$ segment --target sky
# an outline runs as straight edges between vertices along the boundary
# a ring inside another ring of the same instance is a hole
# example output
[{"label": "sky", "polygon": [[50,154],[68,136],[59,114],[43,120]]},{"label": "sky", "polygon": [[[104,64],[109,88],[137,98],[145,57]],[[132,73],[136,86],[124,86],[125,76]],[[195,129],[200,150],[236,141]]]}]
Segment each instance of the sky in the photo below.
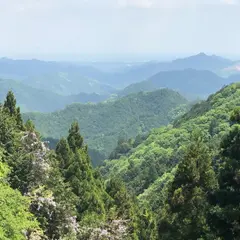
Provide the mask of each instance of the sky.
[{"label": "sky", "polygon": [[169,56],[174,57],[193,54],[200,52],[235,57],[240,56],[240,0],[20,0],[0,0],[0,57],[57,59],[66,60],[72,59],[95,58],[109,59],[114,58],[161,58]]}]

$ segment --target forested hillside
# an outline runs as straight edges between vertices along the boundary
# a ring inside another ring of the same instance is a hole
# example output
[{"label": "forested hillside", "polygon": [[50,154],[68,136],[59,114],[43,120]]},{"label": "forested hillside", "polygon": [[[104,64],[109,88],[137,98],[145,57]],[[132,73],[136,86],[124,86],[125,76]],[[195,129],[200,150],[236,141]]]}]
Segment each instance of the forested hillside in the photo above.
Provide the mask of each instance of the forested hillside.
[{"label": "forested hillside", "polygon": [[24,124],[21,118],[20,110],[16,105],[16,101],[12,92],[9,92],[6,99],[0,109],[0,202],[0,239],[5,240],[11,239],[22,240],[64,239],[68,240],[85,239],[136,239],[153,234],[145,226],[154,226],[153,219],[146,217],[135,204],[133,199],[127,192],[123,184],[116,179],[109,179],[108,183],[105,185],[99,173],[92,168],[84,140],[80,134],[78,125],[75,121],[70,127],[67,137],[60,140],[55,151],[50,151],[44,142],[41,142],[32,122],[28,121]]},{"label": "forested hillside", "polygon": [[91,149],[97,150],[107,158],[117,144],[118,139],[125,139],[137,136],[139,134],[147,133],[150,129],[167,124],[180,114],[185,113],[188,101],[178,93],[168,89],[163,89],[154,92],[133,94],[126,97],[104,103],[94,104],[75,104],[67,106],[64,110],[48,114],[38,113],[28,113],[23,115],[25,120],[30,119],[35,123],[37,128],[41,133],[43,137],[49,137],[57,139],[67,135],[68,123],[74,120],[78,121],[80,125],[81,131],[87,143]]},{"label": "forested hillside", "polygon": [[95,103],[114,98],[125,96],[142,91],[154,91],[166,87],[177,91],[185,97],[191,99],[204,98],[224,85],[240,80],[236,74],[228,78],[223,78],[213,73],[216,72],[225,75],[231,75],[232,71],[229,70],[238,63],[236,62],[216,56],[209,56],[202,53],[187,58],[177,59],[173,61],[166,62],[150,61],[152,62],[114,63],[88,62],[84,63],[74,63],[34,60],[16,60],[5,58],[0,58],[0,99],[2,102],[8,90],[12,90],[16,96],[22,112],[51,112],[60,110],[72,103],[84,103],[91,102]]},{"label": "forested hillside", "polygon": [[158,239],[237,239],[240,235],[238,228],[240,224],[238,217],[239,210],[238,201],[239,196],[238,189],[239,185],[238,178],[240,149],[239,144],[240,84],[233,84],[224,88],[201,103],[194,105],[190,111],[178,119],[171,125],[153,130],[146,140],[136,146],[132,146],[128,153],[120,155],[119,159],[107,160],[101,170],[102,174],[107,178],[113,175],[123,179],[130,191],[137,195],[141,206],[146,207],[155,212],[158,229]]},{"label": "forested hillside", "polygon": [[[138,194],[143,193],[144,190],[149,187],[151,183],[155,181],[158,176],[160,176],[167,171],[172,169],[173,166],[176,165],[185,145],[189,143],[190,137],[190,133],[195,129],[199,129],[209,138],[211,138],[212,146],[213,150],[218,147],[219,140],[229,129],[229,115],[234,108],[240,104],[240,89],[238,84],[233,84],[224,88],[215,94],[211,95],[207,100],[193,106],[191,110],[182,116],[178,118],[171,124],[165,127],[154,129],[145,141],[137,147],[132,149],[129,156],[123,156],[118,160],[105,161],[105,165],[102,170],[107,175],[113,172],[122,177],[130,188]],[[155,174],[150,174],[154,168]],[[148,179],[149,177],[154,179]]]},{"label": "forested hillside", "polygon": [[0,50],[0,240],[240,240],[240,30],[240,0],[43,0],[0,0],[0,27],[1,31]]},{"label": "forested hillside", "polygon": [[[158,240],[213,239],[236,239],[240,236],[239,227],[239,196],[240,147],[240,84],[232,84],[211,95],[207,100],[193,106],[190,111],[174,120],[173,124],[153,130],[149,135],[140,135],[134,140],[127,140],[121,139],[110,157],[100,169],[93,169],[84,140],[80,133],[78,122],[72,123],[65,138],[61,138],[53,152],[49,150],[46,142],[40,142],[39,135],[30,119],[24,124],[13,93],[9,92],[0,109],[0,198],[1,202],[0,211],[0,238],[4,240],[10,239],[23,240],[63,239],[70,240],[102,240],[106,239],[117,240]],[[159,90],[163,95],[165,90]],[[171,92],[177,96],[181,96],[176,93]]]}]

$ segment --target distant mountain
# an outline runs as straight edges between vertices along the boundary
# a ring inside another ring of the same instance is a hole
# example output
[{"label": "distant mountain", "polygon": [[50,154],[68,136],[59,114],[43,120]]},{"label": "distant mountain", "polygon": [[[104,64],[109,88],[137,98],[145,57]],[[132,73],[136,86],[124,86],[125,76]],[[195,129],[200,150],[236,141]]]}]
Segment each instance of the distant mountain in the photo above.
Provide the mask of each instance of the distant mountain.
[{"label": "distant mountain", "polygon": [[223,70],[235,65],[236,63],[230,60],[219,57],[214,55],[210,56],[203,53],[197,55],[168,62],[162,62],[154,61],[143,63],[133,63],[129,64],[123,63],[100,63],[88,62],[80,64],[80,63],[51,62],[36,60],[15,60],[4,58],[0,59],[0,77],[25,81],[30,86],[49,90],[49,89],[53,90],[57,93],[64,94],[75,94],[80,92],[93,93],[111,93],[115,91],[114,88],[122,89],[133,83],[140,82],[146,80],[152,76],[162,71],[168,71],[183,70],[191,68],[197,70],[208,70],[222,74]]},{"label": "distant mountain", "polygon": [[37,128],[44,137],[50,137],[54,139],[58,139],[63,136],[67,136],[69,122],[78,121],[80,124],[81,131],[90,149],[99,151],[102,156],[107,157],[117,144],[118,138],[129,138],[134,137],[139,134],[145,133],[153,128],[168,124],[171,120],[185,109],[181,108],[175,111],[174,110],[181,105],[187,103],[187,100],[178,93],[168,89],[163,89],[154,92],[133,94],[113,101],[109,101],[105,103],[91,104],[73,104],[68,106],[63,110],[47,114],[37,113],[30,113],[24,114],[25,120],[29,118],[33,120]]},{"label": "distant mountain", "polygon": [[125,72],[129,70],[131,68],[136,66],[141,65],[144,63],[142,62],[115,62],[117,61],[111,62],[107,62],[103,61],[105,62],[90,62],[78,63],[78,65],[88,65],[93,67],[96,69],[100,70],[101,72],[108,73]]},{"label": "distant mountain", "polygon": [[101,95],[94,93],[90,94],[82,93],[76,94],[78,95],[62,96],[47,90],[42,90],[31,87],[22,83],[23,82],[12,80],[0,80],[0,101],[4,100],[6,95],[9,90],[13,91],[18,100],[18,103],[21,108],[22,112],[30,111],[34,111],[49,112],[59,110],[64,108],[68,104],[79,102],[83,103],[92,102],[96,103],[97,102],[103,101],[110,97],[109,95]]},{"label": "distant mountain", "polygon": [[198,70],[203,70],[216,71],[220,69],[225,68],[233,64],[234,62],[228,59],[223,58],[215,55],[207,55],[204,53],[199,53],[198,55],[192,56],[185,58],[174,60],[172,63],[172,69],[176,70],[180,70],[188,68],[190,68]]},{"label": "distant mountain", "polygon": [[98,76],[102,75],[101,71],[91,66],[87,65],[78,65],[71,63],[60,62],[48,61],[43,61],[35,59],[29,60],[15,60],[7,58],[1,58],[0,61],[0,74],[3,75],[13,75],[21,77],[34,76],[58,72],[74,72],[81,73],[82,76],[87,76],[95,79]]},{"label": "distant mountain", "polygon": [[119,92],[119,95],[122,96],[141,91],[151,91],[162,88],[169,88],[178,91],[182,94],[188,97],[193,98],[199,97],[204,98],[221,88],[224,84],[228,84],[229,80],[218,76],[210,71],[202,70],[187,69],[185,70],[179,70],[160,72],[153,76],[148,79],[148,80],[133,84],[127,87],[123,90]]},{"label": "distant mountain", "polygon": [[30,76],[23,80],[24,83],[35,88],[47,90],[63,95],[67,95],[78,94],[79,92],[90,93],[106,94],[111,93],[117,91],[109,85],[100,82],[94,79],[87,77],[83,76],[76,72],[55,72],[57,73],[52,73],[34,76]]},{"label": "distant mountain", "polygon": [[[37,60],[15,60],[4,58],[0,59],[0,78],[5,78],[24,81],[22,82],[29,85],[29,86],[41,89],[54,91],[53,92],[65,95],[78,94],[79,92],[92,93],[99,93],[99,94],[112,92],[114,89],[108,85],[104,84],[105,74],[99,70],[91,66],[86,66],[68,63],[56,62],[49,62]],[[101,82],[97,80],[99,78]]]},{"label": "distant mountain", "polygon": [[229,79],[227,79],[229,84],[230,83],[240,82],[240,73],[238,74],[234,74],[227,78]]},{"label": "distant mountain", "polygon": [[191,69],[200,70],[207,70],[215,72],[218,72],[224,68],[226,68],[234,64],[234,62],[230,60],[220,57],[214,55],[210,56],[200,52],[200,54],[185,58],[175,60],[171,62],[153,62],[155,61],[145,63],[145,64],[134,66],[127,71],[121,73],[117,73],[112,76],[112,78],[107,82],[111,85],[117,87],[126,86],[133,83],[140,82],[146,80],[152,76],[162,71],[171,71]]},{"label": "distant mountain", "polygon": [[227,67],[221,69],[215,72],[219,75],[224,77],[228,77],[236,74],[240,74],[240,61],[237,61],[235,62],[231,65]]}]

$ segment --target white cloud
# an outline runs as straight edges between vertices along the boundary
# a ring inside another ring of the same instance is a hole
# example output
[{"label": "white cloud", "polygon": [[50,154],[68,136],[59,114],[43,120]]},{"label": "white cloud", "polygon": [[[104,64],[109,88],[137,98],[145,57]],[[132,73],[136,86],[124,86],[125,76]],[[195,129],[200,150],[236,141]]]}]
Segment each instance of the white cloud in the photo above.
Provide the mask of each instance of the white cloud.
[{"label": "white cloud", "polygon": [[145,8],[149,8],[153,6],[153,1],[151,0],[118,0],[118,2],[119,6],[124,7],[134,7]]},{"label": "white cloud", "polygon": [[117,7],[126,8],[130,7],[139,8],[179,8],[191,6],[194,6],[213,4],[219,5],[224,4],[233,5],[240,4],[240,0],[20,0],[22,1],[16,0],[0,0],[0,13],[4,13],[5,11],[20,12],[32,11],[37,10],[35,11],[54,10],[60,9],[68,11],[72,9],[75,10],[85,8],[110,8]]},{"label": "white cloud", "polygon": [[240,1],[238,0],[223,0],[221,1],[225,4],[232,5],[236,5],[240,4]]},{"label": "white cloud", "polygon": [[224,4],[233,5],[240,4],[240,0],[117,0],[118,5],[122,7],[129,7],[148,8],[175,8],[190,7],[188,6],[196,7],[202,5],[220,5]]}]

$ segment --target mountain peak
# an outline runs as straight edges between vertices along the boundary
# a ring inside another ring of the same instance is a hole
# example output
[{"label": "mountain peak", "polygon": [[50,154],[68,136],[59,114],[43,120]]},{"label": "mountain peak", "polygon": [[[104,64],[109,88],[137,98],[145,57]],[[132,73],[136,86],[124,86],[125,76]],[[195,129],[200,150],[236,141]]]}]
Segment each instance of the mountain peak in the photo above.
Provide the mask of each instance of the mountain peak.
[{"label": "mountain peak", "polygon": [[[184,65],[185,68],[190,68],[199,69],[212,70],[221,69],[232,64],[233,63],[231,60],[215,55],[208,55],[203,52],[201,52],[196,55],[193,55],[189,57],[178,59],[172,62],[175,63]],[[185,66],[186,64],[187,66],[187,67]]]},{"label": "mountain peak", "polygon": [[208,57],[208,55],[207,55],[203,52],[201,52],[195,56]]}]

